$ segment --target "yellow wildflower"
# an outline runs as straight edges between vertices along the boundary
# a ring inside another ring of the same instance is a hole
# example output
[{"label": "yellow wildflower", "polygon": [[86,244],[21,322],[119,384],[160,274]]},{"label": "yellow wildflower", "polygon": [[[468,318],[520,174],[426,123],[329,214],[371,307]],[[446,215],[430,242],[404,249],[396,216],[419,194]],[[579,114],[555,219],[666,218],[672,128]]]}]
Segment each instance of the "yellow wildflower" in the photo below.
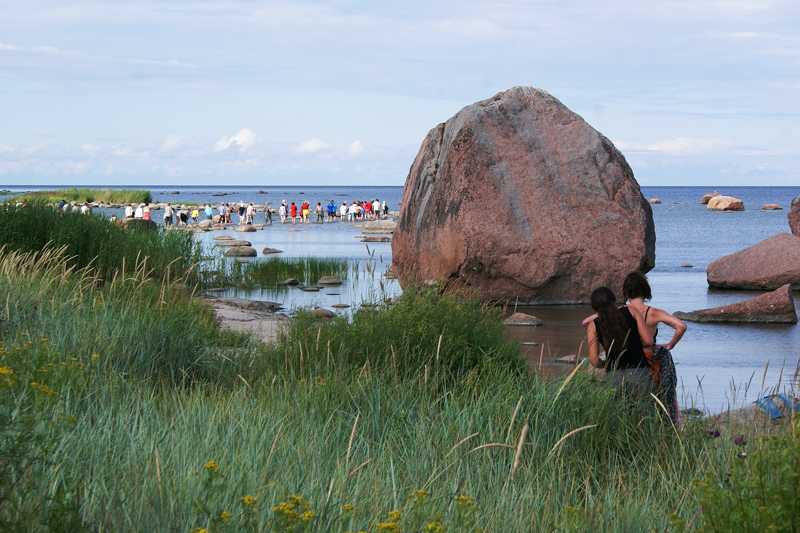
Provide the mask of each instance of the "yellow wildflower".
[{"label": "yellow wildflower", "polygon": [[309,522],[314,516],[314,512],[312,511],[307,511],[303,513],[302,518],[303,522]]},{"label": "yellow wildflower", "polygon": [[223,520],[226,524],[231,517],[231,515],[230,513],[226,511],[221,514],[219,518]]},{"label": "yellow wildflower", "polygon": [[350,504],[345,504],[342,506],[342,510],[346,512],[352,512],[354,511],[354,507]]},{"label": "yellow wildflower", "polygon": [[433,533],[442,533],[444,530],[442,526],[439,522],[435,521],[428,524],[425,529]]},{"label": "yellow wildflower", "polygon": [[219,468],[218,467],[214,461],[210,461],[203,465],[204,469],[215,474],[219,472]]},{"label": "yellow wildflower", "polygon": [[402,516],[401,512],[397,510],[393,510],[388,513],[388,515],[392,522],[399,522]]},{"label": "yellow wildflower", "polygon": [[256,502],[256,500],[253,496],[249,495],[247,495],[239,499],[244,504],[248,506],[255,506]]},{"label": "yellow wildflower", "polygon": [[100,357],[98,354],[93,354],[92,353],[91,358],[96,359]]},{"label": "yellow wildflower", "polygon": [[419,500],[423,500],[430,496],[430,493],[424,490],[418,490],[414,491],[414,493]]},{"label": "yellow wildflower", "polygon": [[387,522],[385,523],[377,523],[376,527],[378,531],[386,531],[399,532],[399,526],[394,522]]}]

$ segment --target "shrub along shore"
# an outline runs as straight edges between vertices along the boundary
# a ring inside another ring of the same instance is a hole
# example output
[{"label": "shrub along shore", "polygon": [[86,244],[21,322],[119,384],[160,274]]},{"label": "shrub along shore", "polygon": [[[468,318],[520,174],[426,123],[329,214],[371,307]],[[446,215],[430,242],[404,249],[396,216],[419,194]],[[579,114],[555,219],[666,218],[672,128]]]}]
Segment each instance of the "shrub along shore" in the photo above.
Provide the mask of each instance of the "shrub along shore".
[{"label": "shrub along shore", "polygon": [[[530,375],[515,346],[505,343],[501,310],[483,304],[468,294],[441,295],[429,288],[409,288],[395,305],[322,322],[302,310],[274,344],[264,345],[245,335],[219,332],[210,306],[192,296],[194,268],[174,253],[199,258],[200,250],[186,252],[171,241],[176,232],[158,232],[152,242],[135,232],[116,233],[105,220],[61,213],[48,222],[61,228],[50,233],[13,225],[15,215],[31,218],[16,210],[0,214],[0,295],[5,303],[0,322],[0,530],[49,531],[525,531],[728,531],[755,512],[759,529],[797,527],[797,463],[800,459],[799,428],[774,428],[773,449],[752,436],[716,435],[700,421],[689,421],[681,432],[663,421],[658,407],[621,396],[579,370],[551,384]],[[763,467],[765,456],[781,464]],[[104,245],[84,242],[113,238]]]},{"label": "shrub along shore", "polygon": [[25,201],[32,203],[54,204],[60,201],[73,202],[80,204],[84,202],[102,202],[106,204],[135,204],[152,202],[152,197],[149,190],[126,189],[112,189],[69,188],[65,189],[28,192],[5,200],[6,202],[13,203]]}]

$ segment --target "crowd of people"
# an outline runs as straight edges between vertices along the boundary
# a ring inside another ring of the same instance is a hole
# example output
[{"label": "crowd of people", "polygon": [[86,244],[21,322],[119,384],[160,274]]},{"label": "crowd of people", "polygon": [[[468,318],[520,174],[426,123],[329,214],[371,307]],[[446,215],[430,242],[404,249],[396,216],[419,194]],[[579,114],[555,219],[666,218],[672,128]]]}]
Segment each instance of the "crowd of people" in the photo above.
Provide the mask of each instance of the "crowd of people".
[{"label": "crowd of people", "polygon": [[378,198],[373,201],[353,201],[349,202],[345,201],[339,206],[331,199],[324,208],[319,201],[313,209],[308,201],[304,201],[299,207],[294,201],[287,205],[287,201],[283,200],[277,212],[282,224],[290,221],[295,225],[298,221],[302,224],[311,222],[311,214],[313,213],[317,223],[334,222],[338,216],[340,222],[349,222],[369,220],[375,220],[388,215],[388,207],[385,201],[381,202]]}]

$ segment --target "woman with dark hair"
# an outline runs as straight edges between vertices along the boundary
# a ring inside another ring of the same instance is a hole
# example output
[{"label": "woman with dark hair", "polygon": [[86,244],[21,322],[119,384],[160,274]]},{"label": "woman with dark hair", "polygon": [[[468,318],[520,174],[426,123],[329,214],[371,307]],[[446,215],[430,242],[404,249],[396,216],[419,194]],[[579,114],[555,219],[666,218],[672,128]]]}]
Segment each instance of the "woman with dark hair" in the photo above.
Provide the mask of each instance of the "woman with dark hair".
[{"label": "woman with dark hair", "polygon": [[[597,313],[596,317],[587,324],[587,337],[590,364],[598,368],[604,368],[610,375],[612,385],[622,386],[633,392],[644,393],[650,392],[652,385],[648,361],[644,352],[644,347],[653,345],[653,339],[642,315],[636,308],[627,306],[619,307],[613,292],[608,287],[600,287],[591,293],[591,306]],[[600,348],[601,344],[606,353],[606,361],[600,360]]]},{"label": "woman with dark hair", "polygon": [[649,330],[653,337],[655,343],[658,332],[658,323],[664,323],[675,330],[672,339],[664,345],[667,349],[672,350],[685,333],[687,327],[684,322],[663,310],[646,305],[644,301],[652,299],[651,289],[645,275],[638,270],[630,273],[626,278],[623,285],[623,292],[631,307],[635,307],[644,317]]}]

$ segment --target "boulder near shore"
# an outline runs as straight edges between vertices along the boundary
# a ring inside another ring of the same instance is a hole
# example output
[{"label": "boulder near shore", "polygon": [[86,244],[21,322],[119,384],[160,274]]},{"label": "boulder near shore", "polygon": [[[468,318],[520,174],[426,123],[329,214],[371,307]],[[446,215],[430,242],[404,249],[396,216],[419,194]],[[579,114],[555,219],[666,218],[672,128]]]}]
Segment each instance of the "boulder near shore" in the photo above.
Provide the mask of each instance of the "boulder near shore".
[{"label": "boulder near shore", "polygon": [[587,301],[593,289],[604,284],[621,294],[621,282],[632,269],[651,270],[655,261],[655,234],[651,208],[624,157],[611,142],[547,92],[529,87],[516,87],[469,106],[430,131],[423,142],[405,182],[398,223],[392,240],[393,270],[404,285],[436,279],[445,281],[446,288],[470,288],[487,300],[514,300],[520,303],[574,303]]},{"label": "boulder near shore", "polygon": [[682,320],[698,322],[737,322],[760,323],[798,323],[791,285],[787,284],[776,290],[744,301],[724,306],[708,309],[698,310],[686,313],[678,311],[673,315]]},{"label": "boulder near shore", "polygon": [[743,250],[720,258],[710,264],[707,268],[707,280],[710,287],[736,289],[773,290],[790,283],[795,289],[800,289],[800,236],[787,233],[780,233]]}]

